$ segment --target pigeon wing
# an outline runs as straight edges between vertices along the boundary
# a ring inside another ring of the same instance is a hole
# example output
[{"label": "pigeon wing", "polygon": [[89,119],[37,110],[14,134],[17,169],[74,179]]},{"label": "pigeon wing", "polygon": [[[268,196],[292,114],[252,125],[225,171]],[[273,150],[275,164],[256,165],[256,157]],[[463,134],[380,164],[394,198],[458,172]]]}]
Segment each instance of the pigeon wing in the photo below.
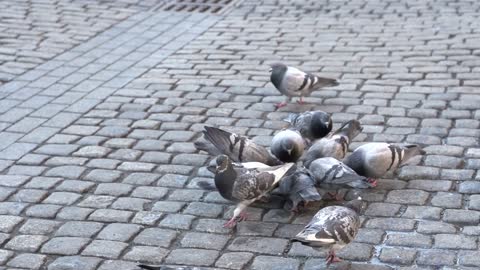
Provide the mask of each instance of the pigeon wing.
[{"label": "pigeon wing", "polygon": [[243,201],[255,199],[259,197],[265,193],[273,189],[275,185],[275,175],[271,173],[267,172],[259,172],[252,171],[241,175],[237,178],[233,188],[232,195],[239,200]]}]

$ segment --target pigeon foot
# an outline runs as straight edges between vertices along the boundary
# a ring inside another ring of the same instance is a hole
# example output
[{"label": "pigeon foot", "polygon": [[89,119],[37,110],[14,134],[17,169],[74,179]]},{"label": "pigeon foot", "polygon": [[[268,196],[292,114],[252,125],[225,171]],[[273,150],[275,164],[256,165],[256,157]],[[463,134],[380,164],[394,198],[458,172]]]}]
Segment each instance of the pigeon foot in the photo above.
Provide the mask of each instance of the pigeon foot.
[{"label": "pigeon foot", "polygon": [[297,103],[301,105],[305,104],[305,101],[303,101],[303,97],[299,97],[301,98],[298,100],[297,99]]},{"label": "pigeon foot", "polygon": [[287,105],[287,102],[280,102],[282,103],[278,103],[274,106],[278,109],[281,108]]},{"label": "pigeon foot", "polygon": [[233,217],[227,222],[224,225],[225,228],[234,228],[237,224],[238,223],[247,219],[248,216],[246,212],[242,211],[238,216],[234,217]]},{"label": "pigeon foot", "polygon": [[332,249],[331,252],[330,250],[326,259],[327,264],[327,268],[331,263],[340,262],[341,262],[341,259],[336,256],[334,251]]},{"label": "pigeon foot", "polygon": [[377,185],[377,179],[369,178],[366,180],[373,186],[371,187],[376,187]]}]

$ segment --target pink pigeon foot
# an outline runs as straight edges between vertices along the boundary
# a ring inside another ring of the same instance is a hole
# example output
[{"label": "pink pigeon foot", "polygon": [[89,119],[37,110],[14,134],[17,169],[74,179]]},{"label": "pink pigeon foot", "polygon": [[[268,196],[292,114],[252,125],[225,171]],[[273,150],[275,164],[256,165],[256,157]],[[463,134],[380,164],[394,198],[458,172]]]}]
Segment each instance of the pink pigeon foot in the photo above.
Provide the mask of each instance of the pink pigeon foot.
[{"label": "pink pigeon foot", "polygon": [[233,217],[227,222],[224,225],[225,228],[232,228],[236,226],[238,222],[240,222],[246,220],[248,215],[247,214],[246,212],[242,211],[237,217]]},{"label": "pink pigeon foot", "polygon": [[303,102],[303,97],[299,97],[301,98],[298,100],[297,99],[297,103],[301,105],[305,104],[304,100]]},{"label": "pink pigeon foot", "polygon": [[377,185],[377,179],[369,178],[366,180],[373,186],[371,187],[376,187]]},{"label": "pink pigeon foot", "polygon": [[287,102],[280,102],[282,103],[278,103],[274,106],[278,109],[281,108],[287,105]]},{"label": "pink pigeon foot", "polygon": [[340,262],[341,262],[341,259],[336,256],[334,251],[329,251],[328,255],[326,259],[327,264],[327,268],[331,263]]}]

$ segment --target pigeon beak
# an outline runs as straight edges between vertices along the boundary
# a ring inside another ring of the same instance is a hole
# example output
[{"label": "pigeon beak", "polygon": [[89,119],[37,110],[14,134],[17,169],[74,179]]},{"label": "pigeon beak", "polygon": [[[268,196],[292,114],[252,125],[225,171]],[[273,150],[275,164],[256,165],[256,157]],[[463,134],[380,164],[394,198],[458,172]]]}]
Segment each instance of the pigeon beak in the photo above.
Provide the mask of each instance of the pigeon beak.
[{"label": "pigeon beak", "polygon": [[270,74],[272,72],[272,68],[270,68],[269,70]]},{"label": "pigeon beak", "polygon": [[289,155],[291,155],[292,149],[288,149],[287,151]]}]

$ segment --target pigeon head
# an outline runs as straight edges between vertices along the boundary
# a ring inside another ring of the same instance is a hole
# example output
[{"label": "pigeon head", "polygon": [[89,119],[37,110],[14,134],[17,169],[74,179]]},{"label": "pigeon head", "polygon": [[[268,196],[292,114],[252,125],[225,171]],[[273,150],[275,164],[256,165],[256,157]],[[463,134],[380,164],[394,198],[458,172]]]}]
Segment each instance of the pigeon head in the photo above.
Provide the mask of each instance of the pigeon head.
[{"label": "pigeon head", "polygon": [[347,202],[347,203],[344,204],[344,206],[349,208],[353,210],[358,213],[362,210],[363,205],[363,201],[361,197],[358,197],[358,198]]},{"label": "pigeon head", "polygon": [[291,155],[293,150],[294,150],[295,146],[293,141],[289,139],[286,139],[282,141],[282,148],[286,151],[287,151],[288,154]]},{"label": "pigeon head", "polygon": [[285,64],[279,63],[274,63],[270,65],[270,69],[269,71],[273,73],[277,73],[284,72],[287,70],[287,66]]},{"label": "pigeon head", "polygon": [[224,172],[229,166],[231,162],[227,155],[221,155],[216,158],[216,172]]},{"label": "pigeon head", "polygon": [[323,112],[317,112],[313,114],[311,122],[311,132],[314,138],[321,138],[326,136],[332,129],[332,121],[330,117],[327,113]]},{"label": "pigeon head", "polygon": [[404,145],[403,150],[404,150],[404,154],[403,161],[406,161],[411,158],[418,155],[424,155],[427,153],[418,145],[414,144],[410,144],[408,145]]}]

